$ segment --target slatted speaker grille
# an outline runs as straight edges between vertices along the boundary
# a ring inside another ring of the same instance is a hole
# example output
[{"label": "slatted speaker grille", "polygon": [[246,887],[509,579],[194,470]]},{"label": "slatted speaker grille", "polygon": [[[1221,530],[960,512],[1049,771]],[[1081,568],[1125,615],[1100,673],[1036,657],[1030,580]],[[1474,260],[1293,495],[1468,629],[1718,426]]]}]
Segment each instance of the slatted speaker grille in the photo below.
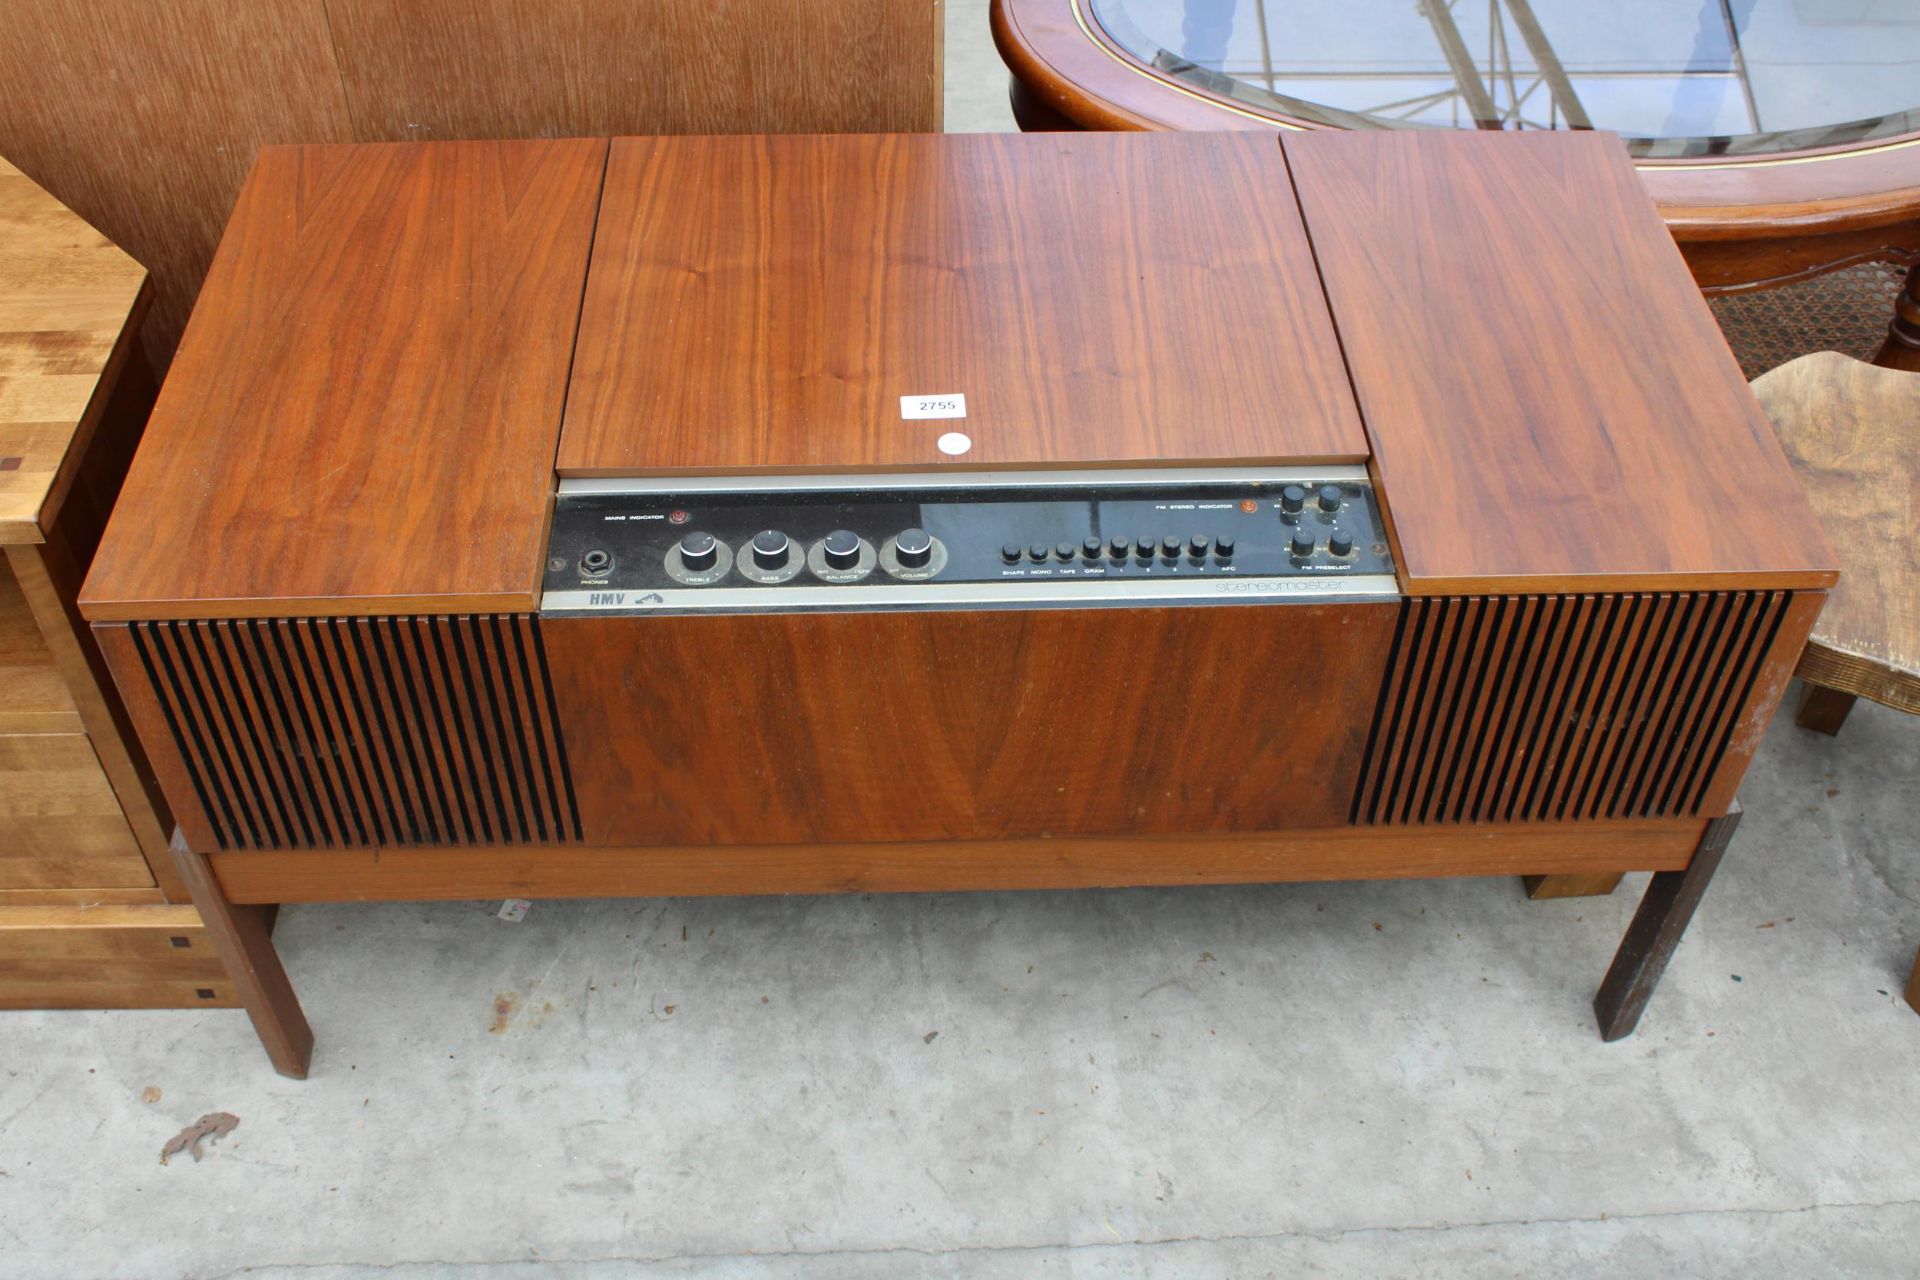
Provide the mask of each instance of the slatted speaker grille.
[{"label": "slatted speaker grille", "polygon": [[1435,597],[1405,599],[1353,806],[1352,821],[1368,824],[1489,822],[1677,816],[1698,813],[1789,602],[1784,591],[1656,594]]},{"label": "slatted speaker grille", "polygon": [[223,849],[558,842],[579,839],[579,819],[536,617],[485,616],[243,620],[135,623],[131,635],[166,716],[203,810]]}]

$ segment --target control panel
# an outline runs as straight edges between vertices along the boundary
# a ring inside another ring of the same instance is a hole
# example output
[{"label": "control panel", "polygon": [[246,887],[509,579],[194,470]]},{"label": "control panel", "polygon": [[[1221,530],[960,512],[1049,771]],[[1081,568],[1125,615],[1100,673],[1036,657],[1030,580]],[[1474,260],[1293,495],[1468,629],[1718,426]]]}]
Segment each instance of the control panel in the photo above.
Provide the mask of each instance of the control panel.
[{"label": "control panel", "polygon": [[1318,467],[1231,471],[1174,468],[1085,472],[951,473],[912,475],[563,480],[551,527],[541,612],[658,613],[761,610],[1231,603],[1396,594],[1394,568],[1375,496],[1363,467]]}]

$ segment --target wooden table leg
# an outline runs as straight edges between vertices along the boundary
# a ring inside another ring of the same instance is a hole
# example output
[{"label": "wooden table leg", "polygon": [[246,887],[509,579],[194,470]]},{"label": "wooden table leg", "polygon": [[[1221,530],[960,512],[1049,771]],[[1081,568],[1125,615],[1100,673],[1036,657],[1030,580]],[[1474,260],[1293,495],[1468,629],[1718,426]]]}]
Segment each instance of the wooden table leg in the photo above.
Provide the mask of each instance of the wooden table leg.
[{"label": "wooden table leg", "polygon": [[1920,373],[1920,263],[1916,263],[1909,271],[1903,291],[1896,300],[1894,317],[1890,325],[1888,335],[1872,363],[1880,366]]},{"label": "wooden table leg", "polygon": [[1545,900],[1562,898],[1609,895],[1617,888],[1623,877],[1618,873],[1583,873],[1571,874],[1522,876],[1524,893],[1530,900]]},{"label": "wooden table leg", "polygon": [[1800,727],[1832,736],[1836,735],[1856,702],[1856,695],[1808,684],[1795,717],[1795,723]]},{"label": "wooden table leg", "polygon": [[1906,993],[1906,999],[1909,1004],[1916,1012],[1920,1014],[1920,953],[1917,953],[1913,970]]},{"label": "wooden table leg", "polygon": [[189,848],[176,828],[170,846],[174,860],[276,1072],[300,1080],[307,1076],[313,1043],[313,1035],[270,938],[274,907],[234,904],[227,901],[205,856]]},{"label": "wooden table leg", "polygon": [[1604,1041],[1615,1041],[1632,1033],[1722,858],[1742,815],[1737,802],[1729,814],[1709,822],[1694,856],[1686,870],[1656,873],[1621,943],[1613,963],[1593,1002]]}]

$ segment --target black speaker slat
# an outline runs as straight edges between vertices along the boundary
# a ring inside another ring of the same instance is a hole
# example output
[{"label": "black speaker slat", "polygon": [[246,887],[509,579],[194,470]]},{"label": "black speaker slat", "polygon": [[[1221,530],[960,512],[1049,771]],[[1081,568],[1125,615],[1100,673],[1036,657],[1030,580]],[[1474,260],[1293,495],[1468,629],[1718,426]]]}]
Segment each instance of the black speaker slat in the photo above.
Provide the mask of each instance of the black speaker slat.
[{"label": "black speaker slat", "polygon": [[1356,824],[1514,822],[1697,815],[1785,616],[1789,597],[1783,592],[1424,597],[1404,601],[1350,811]]},{"label": "black speaker slat", "polygon": [[198,799],[222,849],[563,842],[580,836],[580,821],[537,618],[478,616],[133,623],[133,641]]}]

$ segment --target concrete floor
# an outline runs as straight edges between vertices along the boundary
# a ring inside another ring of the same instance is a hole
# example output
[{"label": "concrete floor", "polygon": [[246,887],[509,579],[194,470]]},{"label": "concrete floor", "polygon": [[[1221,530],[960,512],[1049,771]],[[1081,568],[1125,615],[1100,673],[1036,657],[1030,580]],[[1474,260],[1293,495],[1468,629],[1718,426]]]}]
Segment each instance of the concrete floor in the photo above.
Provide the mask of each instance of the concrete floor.
[{"label": "concrete floor", "polygon": [[[541,903],[514,925],[487,903],[288,908],[277,937],[320,1039],[311,1080],[294,1084],[271,1074],[243,1016],[232,1011],[6,1015],[0,1051],[0,1276],[323,1276],[467,1274],[736,1278],[1363,1275],[1913,1275],[1920,1252],[1920,1019],[1898,997],[1920,933],[1920,722],[1865,706],[1835,741],[1777,722],[1750,776],[1744,827],[1635,1039],[1601,1044],[1588,1005],[1645,878],[1609,898],[1529,904],[1513,879],[1062,893]],[[179,1128],[217,1109],[242,1121],[201,1163],[157,1154]]]},{"label": "concrete floor", "polygon": [[[493,903],[288,908],[277,938],[320,1040],[309,1082],[274,1077],[239,1012],[9,1014],[0,1019],[0,1276],[567,1276],[697,1277],[705,1280],[1330,1275],[1913,1275],[1920,1247],[1920,1020],[1898,999],[1920,930],[1920,722],[1865,706],[1835,741],[1776,724],[1748,780],[1744,827],[1635,1039],[1602,1045],[1588,1006],[1645,878],[1607,899],[1528,904],[1513,880],[985,895],[539,903],[521,924],[500,921]],[[985,37],[984,3],[950,2],[949,128],[1005,128],[1004,75]],[[218,1109],[242,1122],[200,1162],[157,1155],[180,1127]]]}]

